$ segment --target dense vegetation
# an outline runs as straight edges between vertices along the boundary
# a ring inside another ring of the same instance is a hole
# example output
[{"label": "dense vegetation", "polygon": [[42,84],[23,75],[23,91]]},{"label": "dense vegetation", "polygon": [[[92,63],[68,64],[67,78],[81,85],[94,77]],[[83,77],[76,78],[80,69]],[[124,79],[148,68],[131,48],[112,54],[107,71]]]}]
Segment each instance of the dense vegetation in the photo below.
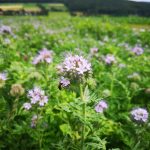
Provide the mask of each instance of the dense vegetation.
[{"label": "dense vegetation", "polygon": [[110,17],[106,16],[96,17],[72,17],[65,13],[50,13],[50,16],[40,17],[32,17],[28,16],[20,17],[1,17],[0,28],[0,125],[0,150],[24,150],[28,149],[53,150],[107,150],[148,150],[150,146],[150,124],[149,120],[150,104],[150,69],[150,19],[137,17]]}]

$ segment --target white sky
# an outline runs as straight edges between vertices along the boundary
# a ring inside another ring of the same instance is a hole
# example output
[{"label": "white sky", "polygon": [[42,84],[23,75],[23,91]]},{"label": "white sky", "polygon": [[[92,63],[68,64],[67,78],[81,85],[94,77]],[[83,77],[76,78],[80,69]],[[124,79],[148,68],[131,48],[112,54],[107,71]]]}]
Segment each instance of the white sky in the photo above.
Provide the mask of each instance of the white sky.
[{"label": "white sky", "polygon": [[143,2],[150,2],[150,0],[133,0],[131,1]]}]

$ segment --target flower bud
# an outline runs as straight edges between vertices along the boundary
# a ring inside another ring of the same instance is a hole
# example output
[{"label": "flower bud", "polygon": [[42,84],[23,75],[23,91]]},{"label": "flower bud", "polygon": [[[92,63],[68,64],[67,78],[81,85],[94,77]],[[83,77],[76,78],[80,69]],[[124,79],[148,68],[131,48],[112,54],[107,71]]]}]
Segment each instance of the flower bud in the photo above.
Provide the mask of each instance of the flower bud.
[{"label": "flower bud", "polygon": [[38,72],[32,72],[29,76],[30,79],[34,79],[38,80],[42,79],[42,75]]},{"label": "flower bud", "polygon": [[103,97],[107,97],[111,96],[111,94],[110,90],[106,89],[102,91],[102,95]]},{"label": "flower bud", "polygon": [[137,91],[135,90],[139,89],[139,85],[137,83],[133,82],[131,82],[130,87],[132,90]]},{"label": "flower bud", "polygon": [[145,89],[145,94],[150,95],[150,88],[146,88],[148,89]]},{"label": "flower bud", "polygon": [[24,93],[24,89],[21,84],[13,84],[11,87],[10,94],[15,97],[16,96],[22,96]]},{"label": "flower bud", "polygon": [[92,78],[88,78],[87,81],[87,83],[93,90],[96,86],[96,81]]}]

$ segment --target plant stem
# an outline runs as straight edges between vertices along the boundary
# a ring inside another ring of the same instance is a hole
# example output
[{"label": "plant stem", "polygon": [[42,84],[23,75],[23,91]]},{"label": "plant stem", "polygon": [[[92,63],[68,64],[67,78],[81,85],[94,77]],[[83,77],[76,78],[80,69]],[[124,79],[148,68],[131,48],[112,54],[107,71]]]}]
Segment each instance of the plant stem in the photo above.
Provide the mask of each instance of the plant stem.
[{"label": "plant stem", "polygon": [[115,74],[113,73],[112,72],[112,76],[110,88],[111,98],[113,96],[113,92],[114,84],[114,78]]},{"label": "plant stem", "polygon": [[84,150],[84,145],[85,137],[84,133],[85,135],[85,124],[86,110],[86,104],[84,100],[83,89],[82,85],[80,83],[80,96],[83,103],[82,108],[83,121],[82,130],[82,135],[81,144],[82,150]]}]

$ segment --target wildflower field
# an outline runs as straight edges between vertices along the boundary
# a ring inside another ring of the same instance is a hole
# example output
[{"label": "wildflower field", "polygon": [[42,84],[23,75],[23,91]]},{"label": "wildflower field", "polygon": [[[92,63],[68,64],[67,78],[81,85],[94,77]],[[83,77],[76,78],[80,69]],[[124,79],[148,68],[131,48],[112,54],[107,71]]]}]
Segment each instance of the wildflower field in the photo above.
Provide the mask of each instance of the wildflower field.
[{"label": "wildflower field", "polygon": [[73,17],[66,13],[50,13],[49,16],[26,16],[0,17],[0,149],[3,150],[150,150],[150,121],[149,117],[150,107],[150,24],[150,18],[144,18],[135,16],[123,17],[96,16],[94,17],[79,16]]}]

